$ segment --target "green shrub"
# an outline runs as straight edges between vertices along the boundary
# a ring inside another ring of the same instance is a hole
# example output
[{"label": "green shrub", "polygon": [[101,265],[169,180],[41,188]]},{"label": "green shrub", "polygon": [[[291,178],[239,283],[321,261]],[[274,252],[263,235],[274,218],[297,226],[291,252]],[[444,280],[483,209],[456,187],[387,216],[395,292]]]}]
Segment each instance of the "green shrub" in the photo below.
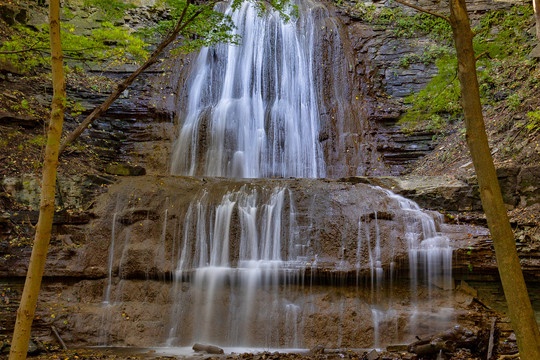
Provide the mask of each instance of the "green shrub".
[{"label": "green shrub", "polygon": [[[147,55],[146,44],[143,40],[132,34],[126,29],[122,27],[115,27],[111,22],[102,22],[100,28],[96,29],[89,36],[75,35],[73,26],[68,24],[62,24],[61,31],[63,50],[65,58],[72,60],[88,60],[103,63],[107,66],[113,66],[125,63],[129,61],[143,61]],[[7,54],[0,54],[0,61],[6,61],[17,65],[19,71],[28,72],[38,66],[48,66],[50,62],[50,50],[48,30],[48,24],[34,30],[20,25],[16,25],[14,34],[0,45],[0,51],[7,52],[19,51],[17,53]]]},{"label": "green shrub", "polygon": [[526,126],[527,129],[533,132],[539,131],[540,127],[540,110],[535,110],[537,111],[528,112],[527,115],[529,120]]},{"label": "green shrub", "polygon": [[431,130],[438,130],[445,126],[448,120],[454,119],[461,116],[462,112],[459,99],[461,94],[459,84],[457,77],[457,62],[455,58],[451,56],[445,56],[437,61],[436,65],[439,71],[437,75],[429,82],[426,88],[415,94],[408,96],[405,101],[410,107],[401,120],[402,123],[407,123],[414,124],[423,121],[428,121],[427,127]]},{"label": "green shrub", "polygon": [[84,7],[96,7],[105,15],[106,19],[111,20],[119,19],[124,15],[127,10],[131,8],[135,8],[135,5],[116,0],[84,0]]},{"label": "green shrub", "polygon": [[[477,61],[479,85],[483,104],[494,105],[498,102],[504,101],[505,106],[512,111],[517,111],[526,97],[526,91],[520,88],[533,88],[538,78],[531,75],[538,63],[526,57],[529,52],[532,35],[527,33],[533,13],[532,5],[516,5],[509,9],[489,12],[480,19],[480,26],[475,30],[477,34],[474,39],[475,54],[488,53]],[[406,67],[413,61],[426,64],[435,61],[439,72],[423,90],[406,98],[405,101],[410,107],[402,119],[403,123],[415,124],[420,121],[428,121],[428,128],[437,129],[442,127],[449,121],[460,118],[462,113],[460,102],[460,87],[457,78],[457,62],[453,50],[443,44],[426,49],[421,56],[415,55],[402,58],[400,65]],[[398,27],[395,31],[402,37],[414,34],[415,29],[421,29],[430,22],[415,24],[420,17],[400,17],[397,23]],[[450,37],[451,29],[438,26],[436,22],[428,26],[433,26],[433,34],[441,39],[446,39],[445,31]],[[534,114],[530,115],[529,129],[539,127]]]}]

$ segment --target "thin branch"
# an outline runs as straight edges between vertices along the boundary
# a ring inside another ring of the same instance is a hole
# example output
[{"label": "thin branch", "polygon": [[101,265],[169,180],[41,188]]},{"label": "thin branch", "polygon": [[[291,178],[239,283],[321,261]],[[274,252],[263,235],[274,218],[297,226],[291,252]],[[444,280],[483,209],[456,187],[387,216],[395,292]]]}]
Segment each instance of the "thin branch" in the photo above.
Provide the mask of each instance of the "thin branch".
[{"label": "thin branch", "polygon": [[[0,54],[14,54],[28,52],[34,51],[35,52],[44,52],[50,54],[50,48],[30,48],[21,50],[13,51],[0,51]],[[95,46],[97,47],[92,47],[77,49],[63,49],[63,52],[81,52],[89,50],[103,50],[107,49],[107,47],[103,47]]]},{"label": "thin branch", "polygon": [[440,18],[448,22],[449,23],[451,23],[450,18],[446,16],[420,7],[406,2],[402,0],[395,0],[396,2],[408,7],[412,8],[421,12],[423,12]]},{"label": "thin branch", "polygon": [[475,61],[478,61],[481,57],[486,56],[489,58],[491,58],[490,54],[489,56],[489,51],[485,51],[475,57]]},{"label": "thin branch", "polygon": [[156,62],[160,53],[177,38],[178,34],[181,32],[199,16],[204,10],[202,8],[197,10],[193,15],[184,22],[183,21],[187,13],[187,9],[191,5],[191,1],[187,0],[186,4],[176,26],[170,36],[163,40],[160,44],[154,51],[145,63],[141,66],[127,78],[117,85],[117,87],[101,105],[97,107],[81,122],[77,128],[70,133],[68,135],[60,147],[59,153],[62,153],[66,148],[70,144],[78,138],[82,133],[92,122],[95,119],[105,112],[120,95],[143,71]]},{"label": "thin branch", "polygon": [[0,51],[0,54],[14,54],[27,52],[31,51],[35,51],[34,47],[41,41],[39,40],[38,40],[29,48],[21,50],[11,51]]}]

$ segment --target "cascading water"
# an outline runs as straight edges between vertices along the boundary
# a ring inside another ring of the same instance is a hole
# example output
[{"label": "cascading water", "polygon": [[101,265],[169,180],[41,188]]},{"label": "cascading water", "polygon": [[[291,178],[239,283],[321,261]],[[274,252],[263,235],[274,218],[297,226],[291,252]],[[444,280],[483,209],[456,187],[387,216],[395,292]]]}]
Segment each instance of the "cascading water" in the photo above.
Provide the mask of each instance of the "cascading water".
[{"label": "cascading water", "polygon": [[[136,278],[142,268],[149,281],[163,279],[167,273],[172,273],[174,281],[167,291],[169,299],[154,316],[163,328],[156,342],[172,347],[189,345],[195,342],[206,342],[223,346],[275,348],[310,347],[322,343],[326,346],[376,346],[445,328],[453,322],[452,312],[445,311],[450,293],[443,289],[451,271],[452,253],[448,238],[438,230],[439,217],[420,210],[416,204],[382,189],[364,185],[346,186],[339,181],[317,180],[252,180],[248,183],[222,179],[186,180],[171,178],[168,185],[155,185],[143,181],[137,188],[133,183],[127,195],[132,205],[116,216],[114,225],[117,237],[124,240],[109,249],[115,252],[108,274],[118,273],[124,279]],[[110,300],[105,307],[112,313],[128,312],[126,306],[135,296],[133,287],[116,280],[106,288]],[[111,321],[103,326],[104,339],[127,329],[106,328],[115,324]],[[177,187],[178,182],[191,181],[181,186],[187,192],[163,197]],[[159,209],[160,214],[142,215],[140,209]],[[410,273],[399,273],[404,262],[412,269]],[[135,315],[136,306],[130,316],[146,318],[146,314]],[[144,292],[144,299],[157,298]]]},{"label": "cascading water", "polygon": [[325,177],[325,168],[322,152],[319,142],[319,114],[313,70],[313,54],[315,29],[313,11],[318,8],[307,2],[298,3],[303,16],[285,22],[277,12],[269,12],[259,17],[256,7],[246,1],[237,12],[227,8],[226,13],[231,16],[237,28],[236,33],[242,37],[242,46],[222,45],[203,49],[198,56],[190,81],[186,116],[174,146],[172,161],[172,174],[238,177]]},{"label": "cascading water", "polygon": [[[438,217],[423,211],[414,203],[383,189],[363,185],[347,186],[328,180],[251,180],[243,182],[216,178],[323,177],[338,173],[339,165],[323,160],[336,158],[320,145],[328,133],[335,132],[336,148],[345,153],[355,147],[358,139],[335,119],[354,108],[345,106],[347,87],[338,81],[326,83],[316,77],[323,37],[317,35],[320,27],[331,33],[338,55],[342,45],[325,8],[309,1],[298,2],[300,16],[286,23],[277,14],[269,12],[259,18],[257,8],[247,2],[236,12],[227,11],[235,22],[243,45],[220,45],[202,50],[192,66],[184,115],[173,151],[171,169],[173,175],[205,176],[200,179],[194,179],[181,190],[172,186],[166,191],[160,188],[134,196],[130,189],[127,215],[113,215],[113,240],[124,234],[125,243],[111,245],[105,304],[111,312],[120,310],[119,299],[134,297],[112,281],[113,273],[123,278],[136,277],[139,263],[144,262],[147,281],[172,275],[173,281],[168,299],[160,304],[160,335],[151,334],[170,347],[190,345],[194,342],[207,342],[224,346],[254,346],[270,348],[324,346],[378,346],[445,327],[453,318],[440,309],[446,303],[444,299],[432,304],[432,299],[445,297],[444,289],[451,289],[451,242],[437,228]],[[144,210],[162,208],[160,216],[155,213],[139,223],[135,202]],[[409,273],[404,276],[397,270],[403,262],[408,262]],[[398,278],[409,285],[405,295],[397,283]],[[154,241],[148,234],[157,218]],[[367,165],[352,166],[354,175]],[[113,327],[104,326],[104,333],[115,333]],[[124,231],[117,229],[117,221],[126,224]],[[427,295],[416,290],[426,284]],[[140,249],[151,249],[147,255]]]},{"label": "cascading water", "polygon": [[[283,188],[275,188],[271,192],[263,190],[259,192],[242,187],[239,191],[226,193],[219,204],[213,207],[209,204],[206,193],[194,199],[187,212],[183,226],[184,232],[181,240],[182,248],[175,275],[178,285],[186,280],[190,285],[190,292],[176,291],[168,344],[174,344],[198,341],[226,344],[249,345],[253,325],[268,338],[280,336],[276,332],[281,326],[270,320],[277,314],[284,314],[292,329],[297,328],[296,305],[278,295],[278,288],[283,281],[292,282],[297,275],[290,263],[298,259],[299,242],[295,235],[294,207],[290,192]],[[231,224],[234,215],[240,223],[240,236],[231,240]],[[259,293],[262,289],[266,296],[262,300]],[[231,246],[230,241],[237,242],[237,246]],[[284,209],[285,205],[289,211],[287,217]],[[234,254],[229,253],[232,248],[237,250]],[[229,287],[235,289],[234,294],[230,292]],[[293,340],[288,346],[295,345]],[[285,253],[287,258],[281,258]]]}]

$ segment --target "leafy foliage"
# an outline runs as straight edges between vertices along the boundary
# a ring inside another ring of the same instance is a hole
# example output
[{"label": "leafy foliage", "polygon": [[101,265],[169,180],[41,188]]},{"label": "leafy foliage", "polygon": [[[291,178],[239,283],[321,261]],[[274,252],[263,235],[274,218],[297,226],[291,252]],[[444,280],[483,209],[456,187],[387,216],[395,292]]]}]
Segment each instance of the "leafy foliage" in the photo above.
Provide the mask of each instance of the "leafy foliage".
[{"label": "leafy foliage", "polygon": [[[514,111],[518,110],[526,96],[523,89],[534,86],[535,77],[529,76],[535,67],[535,62],[527,58],[530,48],[530,37],[527,33],[532,15],[532,8],[530,4],[513,6],[510,10],[501,10],[489,12],[480,19],[480,25],[475,30],[478,34],[474,39],[475,54],[487,54],[477,60],[478,74],[483,105],[493,105],[497,102],[504,100],[509,110]],[[452,49],[448,46],[446,51],[440,51],[441,58],[436,62],[439,72],[430,82],[425,89],[406,98],[406,101],[411,107],[402,119],[402,123],[414,124],[420,121],[428,120],[428,127],[435,130],[441,129],[450,121],[460,118],[462,114],[459,102],[460,92],[457,78],[456,59]],[[402,66],[419,59],[404,59]],[[438,34],[443,29],[434,27],[434,31]],[[435,35],[441,39],[446,38],[441,35]],[[448,36],[452,35],[449,29]]]},{"label": "leafy foliage", "polygon": [[99,9],[105,16],[107,20],[114,20],[122,17],[127,10],[135,7],[135,5],[117,0],[84,0],[84,6],[88,8],[89,7],[95,7]]},{"label": "leafy foliage", "polygon": [[428,120],[428,124],[427,129],[436,131],[439,130],[445,125],[448,120],[458,118],[461,113],[461,108],[459,100],[460,96],[460,91],[459,82],[457,78],[457,60],[452,56],[445,56],[436,62],[439,72],[429,83],[426,88],[415,94],[409,96],[405,99],[405,103],[412,106],[403,117],[401,122],[415,122],[421,120]]},{"label": "leafy foliage", "polygon": [[540,130],[540,110],[535,110],[537,111],[532,111],[527,113],[528,118],[528,122],[526,126],[526,128],[532,132],[536,132],[536,131]]},{"label": "leafy foliage", "polygon": [[[146,43],[138,37],[131,34],[124,28],[114,26],[109,22],[102,22],[100,28],[93,30],[90,36],[76,35],[74,27],[63,23],[61,32],[64,56],[71,60],[104,62],[108,66],[118,65],[130,61],[141,61],[147,57]],[[0,46],[0,51],[9,53],[0,54],[0,61],[16,64],[20,72],[27,72],[38,66],[48,66],[50,62],[50,48],[47,24],[37,29],[17,25],[11,37]]]},{"label": "leafy foliage", "polygon": [[[219,43],[229,43],[238,44],[241,40],[239,36],[233,33],[235,27],[230,16],[221,12],[216,8],[217,2],[211,1],[210,2],[191,4],[188,8],[184,19],[190,19],[196,15],[196,17],[180,32],[175,51],[185,53],[196,51],[202,47],[209,46]],[[187,4],[186,0],[164,0],[166,4],[171,10],[172,19],[163,21],[153,28],[141,30],[141,35],[145,37],[150,37],[157,32],[164,36],[175,27]],[[245,2],[249,1],[255,4],[261,15],[269,8],[279,12],[284,19],[288,20],[297,14],[297,8],[289,3],[289,0],[271,0],[266,2],[251,0],[233,0],[232,7],[235,11]]]},{"label": "leafy foliage", "polygon": [[[402,7],[377,6],[372,3],[368,3],[361,1],[356,1],[353,6],[346,7],[349,12],[355,17],[365,22],[375,25],[383,25],[388,28],[391,28],[395,36],[409,38],[420,35],[418,34],[426,35],[435,40],[442,42],[450,42],[452,34],[450,25],[442,19],[425,13],[421,13],[410,15],[405,12]],[[334,1],[338,6],[343,7],[343,0]]]},{"label": "leafy foliage", "polygon": [[533,13],[531,4],[514,6],[509,10],[501,10],[493,11],[483,16],[480,22],[480,26],[474,30],[481,34],[475,38],[475,50],[479,53],[487,51],[492,58],[503,58],[511,56],[524,57],[530,50],[531,46],[526,45],[530,37],[527,33]]},{"label": "leafy foliage", "polygon": [[408,16],[398,9],[397,13],[400,14],[395,18],[393,31],[396,36],[409,38],[420,34],[427,35],[434,40],[441,42],[449,43],[452,38],[452,31],[448,22],[438,17],[423,13],[416,14],[412,16]]}]

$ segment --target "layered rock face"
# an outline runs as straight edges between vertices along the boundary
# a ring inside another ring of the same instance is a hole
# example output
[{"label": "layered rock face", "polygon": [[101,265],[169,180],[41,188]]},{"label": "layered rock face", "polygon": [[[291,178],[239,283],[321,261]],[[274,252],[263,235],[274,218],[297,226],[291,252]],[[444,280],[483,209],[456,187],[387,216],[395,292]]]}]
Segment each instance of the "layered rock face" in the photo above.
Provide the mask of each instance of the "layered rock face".
[{"label": "layered rock face", "polygon": [[[276,180],[254,179],[249,181],[197,178],[146,176],[126,179],[111,186],[95,206],[95,213],[100,215],[86,226],[84,245],[63,258],[51,254],[46,275],[72,278],[73,284],[58,290],[58,298],[44,290],[63,311],[54,311],[57,325],[71,343],[88,345],[169,346],[187,346],[196,340],[224,345],[275,347],[308,347],[320,344],[329,347],[363,347],[410,340],[416,335],[438,331],[455,323],[461,305],[451,289],[452,248],[467,240],[471,229],[445,226],[437,214],[422,211],[413,203],[386,190],[368,185],[325,180]],[[15,270],[17,259],[12,259],[10,266]]]}]

